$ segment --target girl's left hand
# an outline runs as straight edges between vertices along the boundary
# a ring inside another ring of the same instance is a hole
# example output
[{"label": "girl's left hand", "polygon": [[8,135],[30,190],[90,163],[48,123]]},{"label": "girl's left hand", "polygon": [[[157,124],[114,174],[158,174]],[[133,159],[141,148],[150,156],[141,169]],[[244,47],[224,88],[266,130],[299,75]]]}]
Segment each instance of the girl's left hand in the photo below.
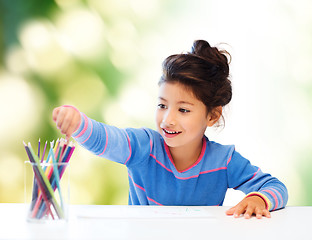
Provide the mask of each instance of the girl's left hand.
[{"label": "girl's left hand", "polygon": [[246,219],[252,218],[251,217],[254,213],[258,219],[262,218],[262,216],[269,218],[271,217],[269,210],[266,209],[266,205],[264,201],[261,197],[257,196],[251,196],[246,198],[245,198],[235,206],[227,210],[226,213],[228,215],[232,215],[236,218],[240,217],[241,214],[243,214]]}]

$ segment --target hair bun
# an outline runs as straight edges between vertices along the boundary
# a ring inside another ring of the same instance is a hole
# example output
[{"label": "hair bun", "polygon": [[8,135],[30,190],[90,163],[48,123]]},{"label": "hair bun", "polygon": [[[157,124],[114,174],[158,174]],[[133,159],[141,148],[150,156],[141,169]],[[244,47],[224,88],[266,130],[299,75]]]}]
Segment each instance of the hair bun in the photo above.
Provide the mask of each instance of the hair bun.
[{"label": "hair bun", "polygon": [[206,41],[202,40],[197,40],[195,41],[194,42],[192,48],[191,53],[199,56],[205,57],[206,54],[207,56],[207,52],[208,54],[211,48],[210,44]]},{"label": "hair bun", "polygon": [[193,44],[192,49],[190,53],[195,55],[209,62],[209,63],[214,65],[214,70],[218,71],[219,70],[225,74],[226,78],[229,74],[229,61],[227,55],[230,59],[230,56],[228,52],[224,50],[219,50],[219,49],[215,47],[211,47],[209,43],[207,41],[203,40],[195,40]]}]

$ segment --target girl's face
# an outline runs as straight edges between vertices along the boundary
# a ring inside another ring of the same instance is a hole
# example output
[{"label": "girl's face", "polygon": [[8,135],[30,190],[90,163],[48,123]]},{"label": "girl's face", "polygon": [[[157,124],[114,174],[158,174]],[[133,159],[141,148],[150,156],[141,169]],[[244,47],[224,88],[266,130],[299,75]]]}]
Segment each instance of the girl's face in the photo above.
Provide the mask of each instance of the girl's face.
[{"label": "girl's face", "polygon": [[174,147],[193,146],[197,146],[201,142],[206,129],[210,124],[210,114],[207,114],[206,107],[203,103],[194,96],[192,92],[188,90],[180,83],[165,83],[161,83],[159,90],[158,105],[156,113],[156,122],[158,131],[162,136],[169,147]]}]

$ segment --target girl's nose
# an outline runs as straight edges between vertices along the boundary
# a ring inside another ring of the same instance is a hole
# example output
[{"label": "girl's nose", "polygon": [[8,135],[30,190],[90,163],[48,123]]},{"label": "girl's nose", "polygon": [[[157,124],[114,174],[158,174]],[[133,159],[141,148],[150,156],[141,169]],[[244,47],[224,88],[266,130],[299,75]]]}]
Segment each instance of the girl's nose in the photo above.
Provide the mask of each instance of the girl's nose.
[{"label": "girl's nose", "polygon": [[168,109],[164,115],[163,121],[162,121],[165,125],[170,126],[171,124],[171,126],[176,124],[176,120],[175,115],[173,111]]}]

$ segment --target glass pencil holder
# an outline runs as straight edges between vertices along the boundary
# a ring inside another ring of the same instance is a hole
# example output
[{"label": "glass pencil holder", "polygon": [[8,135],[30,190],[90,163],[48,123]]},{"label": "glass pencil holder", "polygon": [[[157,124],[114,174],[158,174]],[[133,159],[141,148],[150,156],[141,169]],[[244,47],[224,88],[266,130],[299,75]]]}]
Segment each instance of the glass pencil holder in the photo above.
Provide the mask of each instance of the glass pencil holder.
[{"label": "glass pencil holder", "polygon": [[70,167],[68,162],[42,162],[38,163],[27,161],[25,161],[24,187],[25,191],[25,203],[30,205],[29,206],[26,219],[31,222],[37,222],[64,221],[68,221],[68,215],[70,191],[69,178],[69,173]]}]

